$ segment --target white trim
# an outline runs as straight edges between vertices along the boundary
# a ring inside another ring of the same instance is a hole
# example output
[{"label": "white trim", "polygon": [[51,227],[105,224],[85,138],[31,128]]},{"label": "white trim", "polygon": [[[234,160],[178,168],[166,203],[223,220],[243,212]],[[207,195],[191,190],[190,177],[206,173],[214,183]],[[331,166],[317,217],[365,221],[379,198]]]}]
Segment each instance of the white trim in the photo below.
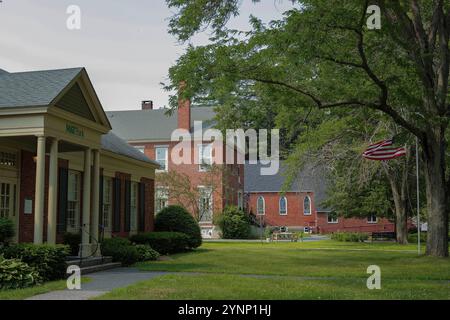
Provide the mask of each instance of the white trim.
[{"label": "white trim", "polygon": [[335,221],[331,221],[331,223],[329,219],[331,213],[332,213],[334,212],[331,212],[327,213],[327,223],[330,224],[338,224],[339,222],[339,218],[336,214],[336,218]]},{"label": "white trim", "polygon": [[[378,218],[375,214],[371,214],[373,215],[368,216],[366,220],[368,224],[377,224],[378,222]],[[375,221],[369,220],[369,218],[373,218],[371,217],[375,217]]]},{"label": "white trim", "polygon": [[[211,143],[206,143],[204,144],[197,144],[198,159],[199,165],[199,172],[206,172],[210,171],[208,169],[202,168],[203,153],[203,149],[206,147],[210,147],[210,153],[209,158],[210,162],[209,166],[213,164],[213,155],[212,157],[213,149],[213,144]],[[200,154],[200,150],[201,148],[201,152]]]},{"label": "white trim", "polygon": [[[288,201],[286,196],[283,196],[279,197],[279,215],[283,216],[287,216],[288,214]],[[281,200],[284,199],[285,201],[285,213],[281,213]]]},{"label": "white trim", "polygon": [[[304,216],[311,216],[312,214],[312,200],[310,196],[308,195],[306,195],[303,200],[303,210]],[[306,199],[309,199],[309,213],[306,213],[305,210],[305,203]]]},{"label": "white trim", "polygon": [[[261,216],[265,215],[265,208],[266,208],[265,204],[265,200],[264,196],[260,196],[262,195],[258,196],[256,206],[257,215]],[[259,213],[260,209],[259,211],[259,200],[262,199],[263,201],[263,213]]]},{"label": "white trim", "polygon": [[157,173],[168,172],[169,166],[169,147],[167,146],[161,146],[157,145],[159,146],[154,146],[155,152],[155,161],[158,162],[157,151],[157,149],[164,149],[166,150],[165,161],[165,168],[163,169],[156,169],[156,171]]}]

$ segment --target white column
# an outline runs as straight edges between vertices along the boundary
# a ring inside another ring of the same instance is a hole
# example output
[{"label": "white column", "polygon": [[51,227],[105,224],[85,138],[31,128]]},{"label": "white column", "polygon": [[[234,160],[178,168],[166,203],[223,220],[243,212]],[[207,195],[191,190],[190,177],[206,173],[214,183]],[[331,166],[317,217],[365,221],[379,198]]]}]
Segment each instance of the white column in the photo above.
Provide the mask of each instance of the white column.
[{"label": "white column", "polygon": [[[99,208],[100,186],[100,155],[99,150],[93,150],[93,182],[92,186],[93,190],[92,191],[92,207],[91,211],[92,217],[91,233],[91,237],[94,241],[93,245],[99,242],[99,232],[98,234],[99,227]],[[96,255],[100,257],[100,246],[97,247]]]},{"label": "white column", "polygon": [[49,178],[48,201],[48,215],[47,238],[47,244],[56,244],[57,208],[58,182],[58,139],[53,137],[51,144],[50,152],[49,171]]},{"label": "white column", "polygon": [[83,194],[82,223],[82,249],[81,247],[83,257],[91,255],[90,236],[90,221],[91,199],[91,153],[92,153],[91,149],[87,149],[84,154],[84,164],[83,187]]},{"label": "white column", "polygon": [[35,189],[34,222],[34,244],[43,244],[43,233],[44,211],[44,205],[45,197],[44,199],[45,189],[45,158],[46,138],[43,136],[37,136],[37,141],[36,172]]}]

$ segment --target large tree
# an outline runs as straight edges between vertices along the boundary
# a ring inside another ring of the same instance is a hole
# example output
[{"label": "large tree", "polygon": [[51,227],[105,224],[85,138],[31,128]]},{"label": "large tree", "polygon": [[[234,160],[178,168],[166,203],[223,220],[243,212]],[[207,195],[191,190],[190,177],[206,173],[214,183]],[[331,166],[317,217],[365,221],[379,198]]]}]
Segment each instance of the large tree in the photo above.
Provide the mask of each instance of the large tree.
[{"label": "large tree", "polygon": [[[450,179],[446,175],[446,163],[449,157],[446,153],[450,108],[448,100],[450,11],[450,4],[442,0],[427,1],[411,0],[407,1],[381,0],[368,1],[348,0],[342,1],[314,0],[294,1],[293,9],[285,13],[283,18],[265,25],[255,17],[251,18],[252,30],[245,33],[226,29],[226,21],[233,15],[237,15],[240,1],[234,0],[167,0],[169,6],[178,9],[170,24],[171,32],[183,41],[209,25],[213,31],[212,44],[201,47],[190,47],[170,71],[170,83],[166,89],[176,89],[181,81],[188,81],[183,96],[214,100],[220,104],[227,105],[243,98],[242,93],[257,92],[266,88],[277,87],[283,88],[286,96],[302,102],[292,107],[314,107],[331,112],[352,109],[370,109],[388,116],[393,123],[400,126],[419,139],[424,167],[426,187],[428,222],[427,255],[448,256],[448,227]],[[366,24],[368,17],[367,10],[370,4],[378,5],[382,13],[381,30],[369,30]]]}]

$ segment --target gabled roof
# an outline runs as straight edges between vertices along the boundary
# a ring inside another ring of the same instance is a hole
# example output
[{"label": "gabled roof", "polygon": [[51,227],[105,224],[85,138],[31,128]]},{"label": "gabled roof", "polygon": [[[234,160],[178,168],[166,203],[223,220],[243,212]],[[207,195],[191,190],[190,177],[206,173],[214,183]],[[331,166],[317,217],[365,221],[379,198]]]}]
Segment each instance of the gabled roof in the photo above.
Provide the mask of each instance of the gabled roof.
[{"label": "gabled roof", "polygon": [[72,68],[70,69],[38,71],[9,73],[4,70],[0,70],[0,108],[28,107],[37,106],[49,106],[53,101],[84,68]]},{"label": "gabled roof", "polygon": [[48,108],[47,111],[57,108],[67,111],[93,122],[104,128],[103,131],[110,130],[111,126],[90,80],[85,68],[80,67],[78,68],[22,72],[10,73],[4,70],[0,70],[0,111],[3,109],[17,109],[39,107],[43,107]]},{"label": "gabled roof", "polygon": [[[166,109],[156,109],[152,110],[141,110],[119,111],[106,112],[113,129],[113,132],[122,138],[128,141],[170,141],[171,135],[178,125],[178,112],[176,111],[170,116],[166,115]],[[215,123],[214,121],[215,113],[212,107],[191,107],[191,126],[193,126],[195,121],[203,121],[203,129],[211,128]]]},{"label": "gabled roof", "polygon": [[102,149],[121,155],[137,160],[142,161],[160,166],[160,164],[150,159],[144,154],[128,144],[128,143],[111,132],[102,136],[101,143]]},{"label": "gabled roof", "polygon": [[[275,175],[261,175],[261,168],[268,167],[260,163],[256,164],[252,164],[246,163],[244,168],[245,182],[244,190],[248,193],[267,192],[274,192],[278,193],[282,192],[286,178],[285,174],[287,166],[282,160],[280,163],[280,171]],[[315,168],[307,167],[301,171],[288,190],[284,191],[291,192],[313,192],[316,205],[317,211],[329,211],[329,209],[323,207],[322,202],[326,200],[327,184],[326,173],[324,169],[319,167]]]}]

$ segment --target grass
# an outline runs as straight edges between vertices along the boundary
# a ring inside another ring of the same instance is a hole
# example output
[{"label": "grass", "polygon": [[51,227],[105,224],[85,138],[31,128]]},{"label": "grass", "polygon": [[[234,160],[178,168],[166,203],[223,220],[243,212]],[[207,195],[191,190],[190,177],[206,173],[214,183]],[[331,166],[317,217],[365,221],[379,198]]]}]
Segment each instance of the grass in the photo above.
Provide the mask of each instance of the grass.
[{"label": "grass", "polygon": [[[137,265],[141,270],[175,272],[170,274],[139,283],[126,288],[116,289],[99,299],[450,299],[450,260],[421,256],[417,256],[415,245],[400,246],[394,243],[345,243],[330,241],[294,243],[206,243],[196,251],[172,256],[171,260],[141,263]],[[369,265],[377,265],[381,268],[382,290],[368,290],[366,286],[367,275],[366,270]]]},{"label": "grass", "polygon": [[[40,285],[28,288],[21,289],[7,290],[0,290],[0,300],[23,300],[31,297],[37,295],[59,290],[66,290],[67,286],[66,280],[61,280],[57,281],[53,281],[44,283]],[[90,280],[90,278],[82,277],[82,283],[88,283]]]}]

